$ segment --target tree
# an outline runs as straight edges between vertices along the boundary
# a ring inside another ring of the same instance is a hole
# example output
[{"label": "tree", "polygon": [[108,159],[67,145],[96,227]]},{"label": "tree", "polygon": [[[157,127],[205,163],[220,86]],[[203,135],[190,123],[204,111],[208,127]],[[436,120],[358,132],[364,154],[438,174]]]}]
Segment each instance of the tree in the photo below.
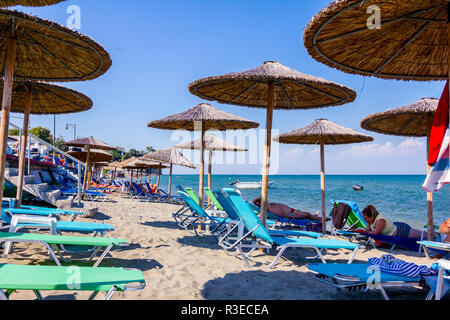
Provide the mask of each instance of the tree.
[{"label": "tree", "polygon": [[19,136],[20,134],[20,130],[18,129],[10,129],[8,135],[11,136]]},{"label": "tree", "polygon": [[33,128],[29,130],[29,134],[30,133],[44,141],[48,143],[53,144],[53,137],[50,130],[39,126],[40,127]]},{"label": "tree", "polygon": [[154,153],[156,151],[151,145],[150,147],[146,147],[146,151],[145,152],[146,154],[150,153]]},{"label": "tree", "polygon": [[66,152],[70,149],[64,144],[66,143],[65,139],[61,136],[60,136],[56,139],[55,144],[56,148],[57,148],[65,152]]}]

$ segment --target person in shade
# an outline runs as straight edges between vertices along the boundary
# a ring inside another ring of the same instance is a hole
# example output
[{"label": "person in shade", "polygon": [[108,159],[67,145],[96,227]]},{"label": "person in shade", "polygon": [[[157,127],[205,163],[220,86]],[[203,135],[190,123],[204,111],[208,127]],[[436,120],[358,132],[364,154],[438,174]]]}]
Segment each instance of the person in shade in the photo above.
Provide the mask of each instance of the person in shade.
[{"label": "person in shade", "polygon": [[364,231],[369,234],[390,236],[394,237],[407,238],[421,239],[422,235],[421,231],[413,229],[410,225],[402,222],[393,222],[384,215],[378,212],[376,208],[372,205],[368,205],[362,212],[364,220],[367,224],[367,229]]},{"label": "person in shade", "polygon": [[[267,202],[267,211],[281,218],[294,219],[307,219],[315,221],[322,221],[322,217],[317,214],[312,214],[308,212],[303,211],[292,208],[284,204],[276,203],[271,203]],[[261,197],[260,197],[253,200],[252,202],[256,207],[261,207]],[[331,218],[327,218],[327,221],[332,219]]]}]

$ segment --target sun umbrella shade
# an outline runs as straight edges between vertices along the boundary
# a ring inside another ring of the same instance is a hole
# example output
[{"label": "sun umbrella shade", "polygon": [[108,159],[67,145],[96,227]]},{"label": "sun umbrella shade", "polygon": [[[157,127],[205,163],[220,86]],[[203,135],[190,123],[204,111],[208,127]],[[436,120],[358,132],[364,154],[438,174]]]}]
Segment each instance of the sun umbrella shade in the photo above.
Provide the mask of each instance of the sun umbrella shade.
[{"label": "sun umbrella shade", "polygon": [[109,54],[97,43],[90,38],[53,22],[28,15],[20,12],[0,9],[0,42],[1,46],[0,53],[0,68],[5,71],[6,53],[7,49],[6,42],[11,35],[16,39],[17,47],[17,55],[14,72],[15,79],[22,80],[39,80],[56,82],[89,80],[99,77],[109,69],[112,63]]},{"label": "sun umbrella shade", "polygon": [[[214,135],[206,135],[204,143],[204,150],[213,151],[223,151],[242,152],[249,151],[246,149],[238,146],[225,141]],[[175,148],[193,150],[202,150],[202,143],[201,139],[194,140],[196,141],[189,142],[175,146]]]},{"label": "sun umbrella shade", "polygon": [[98,140],[92,137],[88,137],[90,138],[82,138],[68,142],[65,143],[66,146],[76,147],[85,148],[89,147],[93,149],[111,151],[117,149],[114,147],[110,146],[105,143]]},{"label": "sun umbrella shade", "polygon": [[189,161],[189,160],[184,157],[183,154],[174,148],[170,149],[157,151],[143,156],[142,159],[145,160],[160,163],[182,166],[195,169],[195,165],[194,167]]},{"label": "sun umbrella shade", "polygon": [[52,5],[59,3],[66,0],[0,0],[0,7],[8,7],[20,5],[21,6],[34,7],[38,7]]},{"label": "sun umbrella shade", "polygon": [[373,137],[357,132],[356,131],[339,125],[329,121],[326,119],[318,119],[308,126],[304,128],[292,131],[293,132],[286,133],[274,138],[273,140],[285,144],[293,144],[320,145],[322,142],[326,145],[334,145],[358,143],[373,141]]},{"label": "sun umbrella shade", "polygon": [[[112,160],[113,156],[109,153],[105,151],[101,150],[91,149],[90,152],[89,158],[89,162],[94,163],[108,162]],[[85,148],[81,151],[69,151],[68,154],[82,162],[86,162],[87,160],[88,152]]]},{"label": "sun umbrella shade", "polygon": [[[11,112],[20,113],[24,113],[28,99],[31,94],[31,104],[30,113],[37,115],[60,114],[66,114],[86,111],[91,109],[93,104],[90,98],[81,93],[71,89],[56,85],[39,82],[14,82],[13,87],[13,92]],[[2,98],[3,88],[3,81],[0,79],[0,95]]]},{"label": "sun umbrella shade", "polygon": [[267,61],[261,66],[247,71],[228,74],[201,79],[194,82],[189,85],[189,91],[193,94],[203,99],[216,101],[226,104],[259,108],[267,108],[267,92],[269,83],[274,83],[274,109],[309,109],[340,105],[354,101],[356,97],[356,93],[352,90],[336,83],[316,77],[298,72],[289,68],[278,62]]},{"label": "sun umbrella shade", "polygon": [[150,161],[140,158],[139,158],[129,163],[125,166],[122,168],[127,169],[146,169],[150,168],[159,169],[164,169],[169,167],[162,164]]},{"label": "sun umbrella shade", "polygon": [[[338,0],[333,2],[326,8],[317,14],[307,26],[304,33],[304,43],[310,55],[318,61],[345,72],[389,79],[412,80],[443,80],[448,79],[448,39],[446,27],[448,0],[409,0],[397,1],[375,0]],[[379,13],[380,23],[377,28],[375,17]]]},{"label": "sun umbrella shade", "polygon": [[431,127],[430,127],[439,104],[439,100],[432,98],[424,98],[417,102],[410,105],[376,114],[370,115],[363,119],[361,123],[362,128],[371,131],[383,134],[400,136],[417,137],[425,137],[429,135]]},{"label": "sun umbrella shade", "polygon": [[148,127],[160,129],[173,130],[182,129],[191,131],[198,130],[195,123],[201,123],[202,127],[205,131],[213,129],[223,131],[230,130],[258,128],[259,124],[255,122],[245,119],[233,114],[227,113],[211,106],[208,104],[202,103],[182,113],[170,116],[160,120],[154,121],[148,124]]},{"label": "sun umbrella shade", "polygon": [[66,0],[0,0],[0,7],[8,7],[20,5],[21,6],[34,7],[38,7],[52,5],[59,3]]}]

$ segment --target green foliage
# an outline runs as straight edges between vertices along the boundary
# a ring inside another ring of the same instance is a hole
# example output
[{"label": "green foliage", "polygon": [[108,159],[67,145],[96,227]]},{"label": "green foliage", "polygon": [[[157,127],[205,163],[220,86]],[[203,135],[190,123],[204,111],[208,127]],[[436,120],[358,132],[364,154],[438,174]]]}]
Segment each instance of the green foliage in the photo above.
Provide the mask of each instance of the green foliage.
[{"label": "green foliage", "polygon": [[145,155],[146,154],[151,153],[157,151],[152,147],[146,147],[146,151],[140,151],[135,149],[131,149],[127,152],[123,151],[118,148],[115,150],[109,152],[113,155],[114,162],[115,161],[121,162],[129,159],[133,157],[141,157]]},{"label": "green foliage", "polygon": [[20,134],[20,130],[18,129],[10,129],[8,135],[11,136],[19,136]]},{"label": "green foliage", "polygon": [[50,130],[39,126],[40,127],[33,128],[30,130],[29,131],[30,133],[39,138],[51,144],[53,143],[53,137]]}]

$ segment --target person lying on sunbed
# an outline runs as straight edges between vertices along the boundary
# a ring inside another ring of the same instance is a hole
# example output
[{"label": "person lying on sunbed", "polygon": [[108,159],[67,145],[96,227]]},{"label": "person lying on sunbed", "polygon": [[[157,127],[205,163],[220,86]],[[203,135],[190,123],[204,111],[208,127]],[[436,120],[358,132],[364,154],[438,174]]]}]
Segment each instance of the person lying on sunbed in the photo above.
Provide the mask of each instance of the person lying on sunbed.
[{"label": "person lying on sunbed", "polygon": [[445,234],[446,236],[446,238],[442,241],[445,243],[450,243],[450,219],[449,219],[443,223],[440,227],[440,233]]},{"label": "person lying on sunbed", "polygon": [[[292,208],[284,204],[275,203],[271,203],[267,202],[267,211],[277,216],[282,218],[295,219],[307,219],[317,221],[322,221],[322,218],[318,215],[314,215],[308,212],[306,212]],[[256,207],[261,207],[261,197],[253,200],[252,202]],[[327,217],[327,221],[332,219],[328,218]]]},{"label": "person lying on sunbed", "polygon": [[373,205],[369,205],[362,211],[363,217],[367,224],[367,228],[365,231],[365,233],[377,235],[381,235],[404,238],[409,238],[420,239],[422,235],[422,232],[414,229],[406,223],[400,222],[393,222],[384,215],[379,213]]}]

